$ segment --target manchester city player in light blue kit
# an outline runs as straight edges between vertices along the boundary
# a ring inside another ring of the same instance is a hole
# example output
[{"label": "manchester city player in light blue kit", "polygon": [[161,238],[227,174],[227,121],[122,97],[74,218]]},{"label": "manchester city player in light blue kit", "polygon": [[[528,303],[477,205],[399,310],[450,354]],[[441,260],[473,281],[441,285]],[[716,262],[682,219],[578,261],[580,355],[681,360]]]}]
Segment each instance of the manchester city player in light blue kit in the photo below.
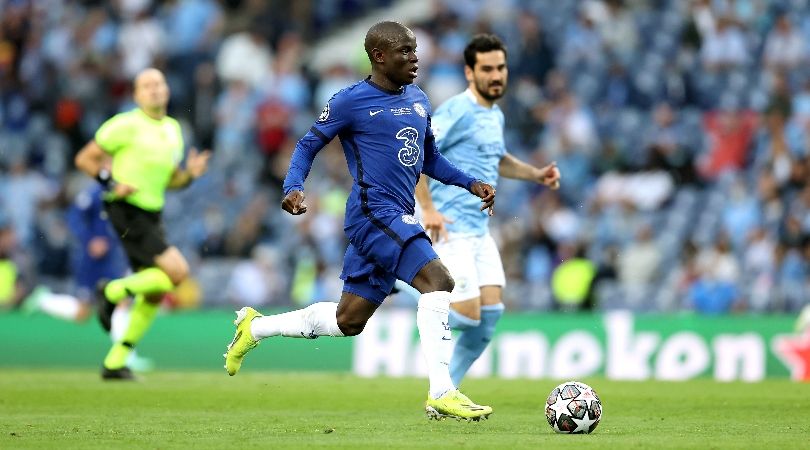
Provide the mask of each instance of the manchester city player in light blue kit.
[{"label": "manchester city player in light blue kit", "polygon": [[456,417],[460,419],[477,420],[488,417],[493,408],[476,404],[456,389],[450,378],[449,368],[452,346],[448,317],[450,296],[455,284],[449,272],[438,258],[423,228],[413,216],[415,209],[414,190],[421,173],[480,198],[479,210],[492,214],[495,192],[491,186],[458,169],[438,152],[431,129],[431,107],[427,97],[413,82],[417,75],[416,39],[412,31],[397,22],[382,22],[370,27],[365,39],[365,49],[372,64],[372,76],[338,92],[331,99],[310,131],[297,143],[284,184],[283,210],[295,215],[306,213],[304,183],[317,152],[335,137],[339,136],[354,184],[347,202],[344,229],[349,242],[341,275],[344,285],[340,301],[315,303],[304,309],[273,316],[263,316],[249,307],[237,311],[236,334],[225,355],[226,369],[231,376],[237,373],[246,353],[266,337],[281,336],[313,339],[322,336],[354,336],[362,331],[367,321],[391,291],[397,278],[407,282],[421,293],[417,311],[417,326],[428,369],[430,387],[425,409],[430,418]]},{"label": "manchester city player in light blue kit", "polygon": [[[472,364],[482,353],[490,341],[496,324],[503,312],[502,289],[506,281],[498,248],[488,230],[489,216],[482,213],[462,189],[428,181],[423,175],[416,189],[417,199],[422,209],[423,221],[434,242],[434,248],[453,276],[456,285],[451,295],[450,323],[453,329],[461,331],[451,360],[450,371],[454,385],[458,386]],[[498,37],[493,35],[476,35],[464,50],[465,68],[468,89],[449,99],[436,110],[432,124],[440,152],[461,169],[479,179],[486,180],[494,185],[498,176],[531,181],[558,189],[560,174],[554,162],[540,169],[525,163],[506,152],[503,135],[504,115],[495,102],[504,95],[507,84],[506,47]]]}]

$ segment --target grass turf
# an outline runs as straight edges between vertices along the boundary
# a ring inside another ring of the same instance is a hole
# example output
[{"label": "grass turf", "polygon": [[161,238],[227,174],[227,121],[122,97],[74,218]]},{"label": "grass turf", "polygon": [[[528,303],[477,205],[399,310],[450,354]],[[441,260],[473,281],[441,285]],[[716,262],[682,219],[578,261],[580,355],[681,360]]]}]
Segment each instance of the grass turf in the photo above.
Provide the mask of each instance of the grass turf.
[{"label": "grass turf", "polygon": [[102,383],[94,371],[16,370],[0,371],[0,448],[241,448],[487,448],[491,449],[548,448],[581,445],[592,448],[674,448],[808,448],[810,444],[810,385],[774,380],[757,384],[721,383],[705,380],[677,383],[653,382],[615,382],[602,379],[584,379],[597,390],[604,404],[604,419],[592,435],[556,435],[546,423],[543,409],[544,399],[557,381],[501,380],[467,380],[464,391],[478,402],[492,405],[495,411],[490,420],[478,423],[450,421],[428,422],[422,410],[427,381],[416,379],[363,379],[348,375],[314,374],[243,373],[231,379],[221,372],[160,372],[149,374],[139,383]]}]

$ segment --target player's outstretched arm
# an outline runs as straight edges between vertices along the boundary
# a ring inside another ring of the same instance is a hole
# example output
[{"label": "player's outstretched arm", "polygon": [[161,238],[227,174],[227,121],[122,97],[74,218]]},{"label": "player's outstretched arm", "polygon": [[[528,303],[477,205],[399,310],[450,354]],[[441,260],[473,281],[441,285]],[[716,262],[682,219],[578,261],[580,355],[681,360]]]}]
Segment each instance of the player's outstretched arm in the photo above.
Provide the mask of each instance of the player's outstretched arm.
[{"label": "player's outstretched arm", "polygon": [[495,193],[496,191],[490,184],[477,180],[472,183],[470,187],[470,192],[482,199],[482,205],[480,209],[482,211],[488,208],[488,215],[492,216],[494,213]]},{"label": "player's outstretched arm", "polygon": [[507,178],[531,181],[548,186],[552,189],[559,189],[560,173],[555,161],[541,168],[535,167],[520,160],[507,152],[500,161],[498,169],[500,176]]},{"label": "player's outstretched arm", "polygon": [[307,207],[304,203],[305,196],[303,192],[297,190],[293,190],[288,193],[285,197],[282,202],[282,209],[293,215],[298,215],[303,214],[307,211]]},{"label": "player's outstretched arm", "polygon": [[186,161],[186,168],[184,169],[177,167],[172,175],[169,183],[168,188],[173,189],[179,189],[187,187],[194,180],[200,177],[207,171],[208,161],[211,156],[210,150],[205,150],[199,153],[197,149],[192,147],[189,151]]},{"label": "player's outstretched arm", "polygon": [[444,223],[453,223],[453,220],[446,217],[436,209],[431,196],[428,185],[428,180],[425,175],[421,175],[415,189],[415,197],[422,210],[422,218],[425,229],[428,233],[432,242],[437,243],[443,239],[448,240],[449,236]]}]

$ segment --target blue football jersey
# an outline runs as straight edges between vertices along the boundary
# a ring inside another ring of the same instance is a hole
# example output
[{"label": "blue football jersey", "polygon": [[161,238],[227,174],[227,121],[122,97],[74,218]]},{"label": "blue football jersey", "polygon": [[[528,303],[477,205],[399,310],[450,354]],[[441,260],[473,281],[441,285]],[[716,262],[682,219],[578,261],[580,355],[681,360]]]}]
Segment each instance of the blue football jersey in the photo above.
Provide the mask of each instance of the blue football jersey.
[{"label": "blue football jersey", "polygon": [[[94,288],[96,281],[102,278],[114,279],[124,276],[128,269],[128,262],[118,236],[107,219],[104,210],[102,197],[104,192],[100,186],[95,184],[91,187],[79,193],[67,213],[67,225],[76,240],[72,257],[73,270],[78,287]],[[107,253],[100,258],[95,258],[89,254],[88,243],[95,237],[102,237],[106,239],[109,245]]]},{"label": "blue football jersey", "polygon": [[[407,85],[396,91],[388,90],[371,82],[370,77],[336,93],[330,100],[309,132],[297,143],[284,184],[285,195],[294,190],[304,191],[303,185],[316,153],[335,137],[339,137],[354,184],[347,202],[345,227],[363,221],[374,221],[377,214],[389,213],[413,214],[415,207],[414,190],[421,172],[456,186],[463,192],[470,187],[474,179],[454,166],[438,152],[431,128],[431,106],[425,93],[417,85]],[[476,198],[467,192],[468,197]]]},{"label": "blue football jersey", "polygon": [[[433,128],[439,151],[458,167],[475,177],[488,183],[495,187],[497,183],[499,164],[506,152],[503,134],[504,122],[504,115],[497,105],[487,108],[478,104],[472,92],[468,90],[449,99],[438,107],[433,117]],[[487,232],[489,217],[487,213],[480,211],[480,200],[453,186],[448,186],[431,181],[429,185],[433,202],[437,210],[455,222],[446,225],[448,231],[460,233],[480,235]]]}]

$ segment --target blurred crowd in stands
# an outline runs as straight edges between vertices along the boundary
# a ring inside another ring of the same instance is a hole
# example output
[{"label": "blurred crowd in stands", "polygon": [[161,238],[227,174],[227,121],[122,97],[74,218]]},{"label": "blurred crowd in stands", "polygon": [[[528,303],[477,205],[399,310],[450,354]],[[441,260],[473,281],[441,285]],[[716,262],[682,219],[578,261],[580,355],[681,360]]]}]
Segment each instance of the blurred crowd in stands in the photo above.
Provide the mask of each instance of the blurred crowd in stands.
[{"label": "blurred crowd in stands", "polygon": [[[510,85],[500,104],[506,117],[508,151],[538,165],[556,160],[564,178],[558,192],[516,181],[500,182],[492,231],[501,248],[508,279],[505,300],[510,309],[629,309],[648,312],[696,311],[704,313],[797,311],[810,296],[810,0],[432,0],[430,19],[406,23],[418,34],[419,83],[435,106],[464,89],[462,48],[474,33],[494,32],[509,45]],[[131,107],[132,75],[149,65],[165,70],[172,92],[170,114],[182,122],[189,145],[214,150],[211,171],[186,191],[171,195],[164,211],[170,240],[189,256],[204,305],[244,304],[284,306],[338,298],[343,250],[342,213],[351,181],[337,139],[319,155],[307,186],[309,213],[295,218],[280,211],[281,185],[292,150],[332,94],[369,73],[361,42],[348,42],[345,51],[317,64],[307,58],[313,48],[362,17],[382,13],[397,2],[378,0],[166,0],[65,1],[61,0],[0,0],[0,263],[12,261],[24,285],[58,284],[69,290],[71,239],[65,225],[65,208],[89,181],[75,172],[71,159],[107,117]]]}]

